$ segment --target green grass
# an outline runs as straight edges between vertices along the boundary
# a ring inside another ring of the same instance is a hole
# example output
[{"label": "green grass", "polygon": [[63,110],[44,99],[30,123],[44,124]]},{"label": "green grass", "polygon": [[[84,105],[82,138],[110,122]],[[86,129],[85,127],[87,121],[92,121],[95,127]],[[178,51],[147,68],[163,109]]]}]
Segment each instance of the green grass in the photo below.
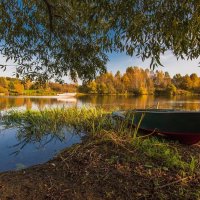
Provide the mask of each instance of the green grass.
[{"label": "green grass", "polygon": [[37,89],[39,90],[24,90],[23,94],[29,96],[43,96],[41,95],[50,96],[58,94],[57,93],[53,91],[46,90],[42,89]]},{"label": "green grass", "polygon": [[178,152],[176,148],[175,148],[171,145],[165,140],[158,139],[155,137],[150,137],[150,138],[143,140],[138,139],[135,143],[135,144],[139,150],[145,154],[149,158],[149,160],[153,166],[153,162],[157,161],[156,165],[158,162],[160,166],[164,168],[162,169],[171,169],[175,168],[176,169],[180,169],[188,172],[193,173],[196,167],[197,161],[198,160],[191,156],[190,162],[186,162],[182,159],[182,155]]},{"label": "green grass", "polygon": [[141,153],[141,157],[139,159],[143,158],[147,159],[147,166],[155,166],[155,161],[163,169],[179,170],[188,173],[193,173],[195,170],[197,165],[197,161],[195,157],[191,157],[190,161],[185,161],[182,156],[177,150],[175,145],[170,145],[168,141],[154,137],[143,137],[138,132],[138,128],[128,127],[128,123],[131,121],[129,114],[125,121],[114,121],[110,111],[106,111],[100,108],[58,108],[54,109],[46,109],[38,111],[24,111],[26,112],[14,111],[9,112],[1,119],[6,127],[18,127],[18,138],[25,142],[29,142],[31,140],[38,141],[43,137],[50,134],[55,137],[62,139],[65,128],[71,129],[77,133],[84,132],[88,139],[95,141],[112,142],[132,152],[134,148]]},{"label": "green grass", "polygon": [[83,131],[87,132],[87,134],[95,136],[103,127],[109,126],[109,121],[105,121],[109,118],[107,117],[106,112],[101,109],[97,109],[93,108],[89,109],[85,108],[80,109],[72,108],[58,108],[54,109],[46,109],[38,111],[31,111],[31,110],[23,112],[17,111],[12,111],[8,113],[3,118],[3,123],[6,128],[13,127],[18,127],[18,135],[21,139],[21,137],[30,137],[34,138],[39,141],[44,135],[50,134],[57,137],[63,137],[63,130],[67,128],[68,129],[72,129],[78,133]]}]

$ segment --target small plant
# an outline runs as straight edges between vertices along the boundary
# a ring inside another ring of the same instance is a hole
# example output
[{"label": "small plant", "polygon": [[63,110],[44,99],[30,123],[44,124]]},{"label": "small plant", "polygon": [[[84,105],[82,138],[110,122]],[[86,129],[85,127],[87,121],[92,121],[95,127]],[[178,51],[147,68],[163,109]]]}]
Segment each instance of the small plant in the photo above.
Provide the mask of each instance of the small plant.
[{"label": "small plant", "polygon": [[189,168],[192,174],[195,170],[197,165],[197,159],[196,161],[195,157],[191,156],[191,162],[189,164]]},{"label": "small plant", "polygon": [[190,173],[193,173],[196,167],[196,159],[192,157],[192,159],[190,163],[185,162],[180,154],[174,146],[170,146],[165,140],[160,140],[155,137],[151,137],[143,140],[139,139],[133,144],[136,145],[138,149],[142,151],[150,158],[154,160],[157,160],[157,162],[161,162],[161,166],[171,169],[176,168],[187,171]]}]

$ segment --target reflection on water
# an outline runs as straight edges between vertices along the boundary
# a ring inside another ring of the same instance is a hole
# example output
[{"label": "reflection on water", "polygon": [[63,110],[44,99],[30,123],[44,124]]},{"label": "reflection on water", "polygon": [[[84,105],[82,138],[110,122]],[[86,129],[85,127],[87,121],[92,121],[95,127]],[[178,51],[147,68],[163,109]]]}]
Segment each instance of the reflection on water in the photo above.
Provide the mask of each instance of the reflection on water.
[{"label": "reflection on water", "polygon": [[175,97],[157,97],[144,95],[142,96],[137,97],[131,96],[84,96],[78,99],[79,103],[80,101],[82,105],[92,104],[93,105],[102,107],[107,109],[109,108],[128,109],[132,109],[141,108],[139,109],[146,108],[155,108],[158,102],[159,102],[159,107],[162,108],[171,108],[175,109],[192,110],[200,110],[200,97],[197,96],[193,97],[183,97],[179,96]]},{"label": "reflection on water", "polygon": [[59,105],[63,106],[66,103],[72,104],[76,103],[76,98],[64,99],[65,98],[53,97],[31,97],[25,97],[21,96],[13,97],[8,97],[0,96],[0,110],[7,110],[15,108],[26,109],[42,109],[46,107],[59,106]]},{"label": "reflection on water", "polygon": [[172,108],[176,109],[195,110],[200,110],[200,96],[187,96],[163,97],[145,96],[147,95],[137,97],[131,96],[98,96],[93,95],[89,96],[83,96],[75,98],[75,97],[71,98],[57,97],[58,96],[52,97],[6,97],[0,96],[0,110],[7,110],[15,108],[20,109],[42,109],[46,107],[53,107],[72,106],[76,106],[80,107],[84,105],[84,106],[88,106],[92,105],[95,106],[99,106],[107,109],[110,108],[128,109],[141,108],[151,108],[156,106],[159,101],[159,108]]},{"label": "reflection on water", "polygon": [[22,132],[15,128],[8,129],[2,130],[2,126],[0,126],[0,161],[1,159],[0,166],[0,172],[19,169],[28,167],[37,164],[43,163],[49,160],[61,150],[74,144],[80,142],[80,136],[74,134],[70,131],[64,130],[55,135],[48,133],[39,136],[39,137],[35,134],[30,135],[29,132]]}]

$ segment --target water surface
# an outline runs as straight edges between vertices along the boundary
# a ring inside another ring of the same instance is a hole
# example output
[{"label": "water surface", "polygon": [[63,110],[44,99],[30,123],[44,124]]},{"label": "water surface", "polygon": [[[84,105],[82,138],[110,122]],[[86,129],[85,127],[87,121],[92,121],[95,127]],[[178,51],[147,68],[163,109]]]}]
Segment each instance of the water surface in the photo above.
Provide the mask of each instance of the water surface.
[{"label": "water surface", "polygon": [[11,170],[16,170],[28,167],[34,165],[46,162],[52,158],[61,150],[72,145],[72,144],[79,143],[81,139],[80,135],[75,134],[71,131],[65,130],[60,137],[54,136],[50,134],[47,134],[38,139],[37,142],[34,138],[27,138],[23,135],[20,135],[18,129],[14,128],[6,129],[2,130],[2,126],[1,125],[0,136],[0,172]]},{"label": "water surface", "polygon": [[149,96],[145,95],[137,97],[133,96],[117,96],[113,95],[107,96],[88,95],[88,96],[75,97],[67,98],[54,96],[52,97],[42,97],[34,96],[30,97],[26,96],[11,97],[5,96],[0,96],[0,110],[21,109],[42,109],[46,107],[60,107],[64,106],[66,107],[71,106],[75,106],[79,107],[84,106],[96,106],[106,108],[134,109],[135,108],[151,108],[156,106],[159,101],[159,108],[170,108],[188,110],[200,110],[200,96],[186,96],[164,97],[159,97]]}]

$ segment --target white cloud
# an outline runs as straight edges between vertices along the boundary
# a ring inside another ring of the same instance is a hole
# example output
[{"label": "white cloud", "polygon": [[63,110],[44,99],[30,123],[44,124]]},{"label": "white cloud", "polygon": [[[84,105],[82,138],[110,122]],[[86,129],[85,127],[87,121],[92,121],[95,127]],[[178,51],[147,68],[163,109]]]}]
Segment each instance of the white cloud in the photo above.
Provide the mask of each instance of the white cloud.
[{"label": "white cloud", "polygon": [[[182,75],[194,73],[197,73],[198,76],[200,76],[200,67],[197,66],[199,66],[200,58],[190,61],[192,60],[183,60],[181,59],[177,60],[177,58],[170,52],[165,53],[167,54],[161,55],[161,63],[162,63],[164,67],[160,66],[154,70],[160,70],[169,72],[171,76],[172,76],[178,73],[182,74]],[[143,62],[140,58],[127,56],[126,54],[115,54],[110,56],[110,62],[108,62],[107,66],[109,71],[116,73],[117,70],[120,70],[123,74],[128,66],[138,66],[144,68],[149,68],[150,64],[150,59],[148,59]]]}]

